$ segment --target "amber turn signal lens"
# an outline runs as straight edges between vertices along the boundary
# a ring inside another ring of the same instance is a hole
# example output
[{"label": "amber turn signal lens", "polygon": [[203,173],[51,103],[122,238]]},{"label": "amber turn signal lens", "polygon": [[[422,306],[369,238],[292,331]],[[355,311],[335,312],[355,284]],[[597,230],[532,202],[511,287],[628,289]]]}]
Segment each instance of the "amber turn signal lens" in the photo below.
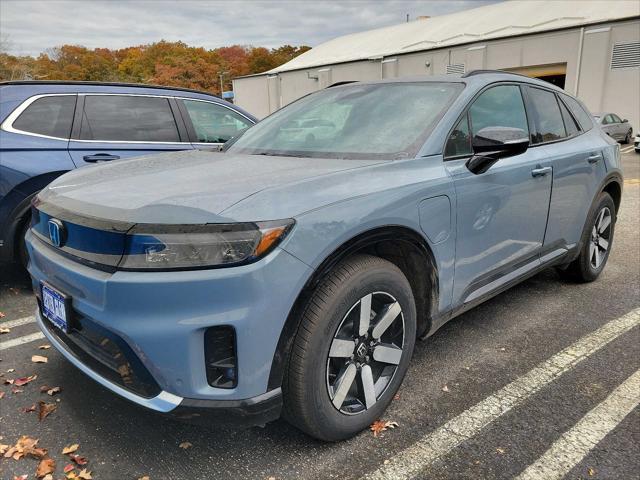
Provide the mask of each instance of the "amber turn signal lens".
[{"label": "amber turn signal lens", "polygon": [[260,257],[266,252],[275,244],[277,243],[287,230],[289,226],[278,226],[263,231],[262,237],[254,252],[255,257]]}]

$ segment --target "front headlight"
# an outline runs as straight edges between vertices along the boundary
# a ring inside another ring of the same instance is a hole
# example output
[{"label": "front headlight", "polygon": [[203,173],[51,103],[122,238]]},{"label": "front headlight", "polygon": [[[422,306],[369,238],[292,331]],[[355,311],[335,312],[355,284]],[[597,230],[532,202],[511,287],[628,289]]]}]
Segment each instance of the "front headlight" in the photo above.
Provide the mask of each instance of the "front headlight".
[{"label": "front headlight", "polygon": [[291,219],[277,221],[246,223],[191,225],[136,225],[127,233],[125,253],[118,267],[123,270],[165,270],[207,268],[239,265],[253,262],[266,255],[278,245],[295,224]]}]

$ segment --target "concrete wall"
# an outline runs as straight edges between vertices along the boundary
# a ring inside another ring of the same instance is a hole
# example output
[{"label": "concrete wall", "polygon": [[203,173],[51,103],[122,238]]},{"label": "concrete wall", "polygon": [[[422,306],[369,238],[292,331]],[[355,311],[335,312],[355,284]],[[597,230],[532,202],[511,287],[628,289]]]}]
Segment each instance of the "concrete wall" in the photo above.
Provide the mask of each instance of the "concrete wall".
[{"label": "concrete wall", "polygon": [[[484,42],[476,44],[393,56],[377,59],[325,66],[320,68],[280,73],[272,77],[263,76],[240,78],[233,81],[237,104],[261,117],[307,94],[337,82],[352,80],[371,80],[418,75],[430,75],[445,74],[449,65],[464,64],[465,70],[482,69],[508,69],[516,71],[520,68],[527,68],[523,72],[543,69],[549,67],[566,69],[565,90],[580,97],[592,111],[612,111],[630,120],[635,130],[640,130],[640,68],[632,68],[612,70],[610,66],[613,45],[617,42],[640,41],[640,19],[595,26]],[[266,87],[268,82],[275,83],[272,89]],[[265,90],[270,92],[265,98]]]}]

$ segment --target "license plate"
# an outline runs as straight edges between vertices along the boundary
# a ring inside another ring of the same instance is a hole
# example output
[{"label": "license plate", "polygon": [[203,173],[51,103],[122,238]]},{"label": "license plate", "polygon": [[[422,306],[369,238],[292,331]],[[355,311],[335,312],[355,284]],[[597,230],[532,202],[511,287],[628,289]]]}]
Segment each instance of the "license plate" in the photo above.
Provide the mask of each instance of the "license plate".
[{"label": "license plate", "polygon": [[65,332],[68,332],[69,321],[68,306],[70,298],[55,289],[44,283],[41,284],[42,300],[42,311],[44,316],[54,325]]}]

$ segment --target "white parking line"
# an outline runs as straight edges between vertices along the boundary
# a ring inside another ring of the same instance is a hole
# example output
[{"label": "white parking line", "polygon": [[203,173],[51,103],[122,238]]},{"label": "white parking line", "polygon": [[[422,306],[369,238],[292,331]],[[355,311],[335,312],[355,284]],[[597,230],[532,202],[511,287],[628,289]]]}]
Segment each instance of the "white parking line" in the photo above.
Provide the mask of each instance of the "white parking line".
[{"label": "white parking line", "polygon": [[553,443],[550,449],[534,463],[528,467],[515,479],[520,480],[536,480],[540,479],[551,480],[560,480],[576,465],[612,430],[640,403],[640,370],[638,370],[617,388],[602,402],[590,411],[573,427],[562,435],[560,439]]},{"label": "white parking line", "polygon": [[630,152],[635,149],[634,145],[631,145],[620,149],[621,153],[626,153]]},{"label": "white parking line", "polygon": [[45,338],[41,332],[37,332],[32,334],[16,338],[11,340],[5,341],[0,342],[0,351],[28,343]]},{"label": "white parking line", "polygon": [[398,453],[390,463],[364,476],[363,479],[393,479],[413,477],[437,460],[464,442],[470,439],[492,422],[522,403],[539,390],[549,384],[606,345],[640,323],[640,308],[611,321],[540,364],[525,374],[446,423],[431,433],[426,435],[412,445]]},{"label": "white parking line", "polygon": [[0,322],[0,327],[8,328],[12,328],[35,322],[35,317],[33,316],[28,316],[30,317],[25,317],[14,320]]}]

